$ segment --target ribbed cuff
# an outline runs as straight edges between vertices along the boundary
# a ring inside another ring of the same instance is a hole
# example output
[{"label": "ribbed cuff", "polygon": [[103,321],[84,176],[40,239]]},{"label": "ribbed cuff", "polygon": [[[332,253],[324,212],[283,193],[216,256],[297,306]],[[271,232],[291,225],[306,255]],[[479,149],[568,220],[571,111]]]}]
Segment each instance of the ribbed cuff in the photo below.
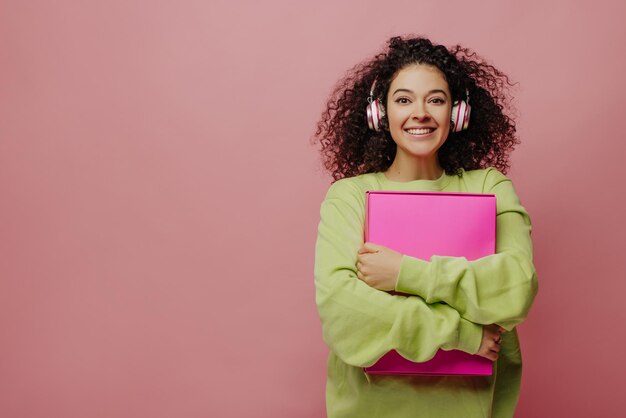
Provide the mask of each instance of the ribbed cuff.
[{"label": "ribbed cuff", "polygon": [[406,255],[403,255],[398,276],[396,283],[395,291],[420,296],[427,300],[428,294],[428,282],[434,280],[434,276],[430,274],[431,267],[431,263],[417,258]]},{"label": "ribbed cuff", "polygon": [[476,324],[463,318],[460,318],[459,325],[459,336],[456,349],[472,354],[476,354],[480,347],[482,341],[483,327],[482,325]]}]

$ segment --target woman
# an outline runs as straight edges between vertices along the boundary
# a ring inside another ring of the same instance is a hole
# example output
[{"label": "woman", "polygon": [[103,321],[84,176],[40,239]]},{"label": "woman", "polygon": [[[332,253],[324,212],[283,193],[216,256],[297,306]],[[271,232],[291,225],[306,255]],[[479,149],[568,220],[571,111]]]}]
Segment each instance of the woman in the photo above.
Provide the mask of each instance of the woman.
[{"label": "woman", "polygon": [[[321,143],[325,166],[335,178],[321,206],[315,262],[316,301],[322,324],[324,339],[331,349],[328,360],[326,396],[328,417],[512,417],[518,400],[521,375],[521,355],[515,327],[525,319],[538,289],[535,269],[532,262],[531,222],[506,175],[511,149],[518,143],[514,122],[505,113],[508,103],[505,91],[509,78],[460,45],[449,49],[423,38],[391,38],[385,51],[352,69],[336,88],[319,123],[315,138]],[[459,257],[434,256],[429,260],[421,260],[363,240],[366,190],[440,191],[496,194],[497,204],[497,239],[496,254],[472,261]],[[438,349],[457,349],[494,360],[493,376],[396,376],[366,375],[361,368],[370,366],[393,348],[415,363],[430,360]],[[412,295],[408,297],[388,294],[388,289]]]}]

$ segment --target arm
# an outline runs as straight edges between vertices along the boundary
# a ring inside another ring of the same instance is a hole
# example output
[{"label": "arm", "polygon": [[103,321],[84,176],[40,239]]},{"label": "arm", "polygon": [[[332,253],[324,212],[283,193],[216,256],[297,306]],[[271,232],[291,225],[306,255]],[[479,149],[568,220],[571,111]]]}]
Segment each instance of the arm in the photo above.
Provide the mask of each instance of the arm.
[{"label": "arm", "polygon": [[422,296],[428,303],[444,302],[453,307],[466,319],[479,324],[489,324],[496,323],[509,331],[524,320],[527,315],[538,289],[536,273],[532,260],[531,223],[527,212],[521,205],[510,180],[493,168],[487,174],[484,189],[484,193],[494,193],[497,197],[497,230],[496,253],[473,261],[460,257],[433,256],[429,262],[404,255],[401,264],[396,285],[396,291]]},{"label": "arm", "polygon": [[425,361],[433,357],[438,349],[459,349],[473,354],[477,352],[481,343],[483,327],[461,318],[456,310],[445,304],[428,305],[421,297],[394,296],[370,287],[356,277],[356,267],[357,251],[363,243],[363,220],[361,191],[348,182],[339,181],[332,185],[321,207],[314,268],[317,305],[322,324],[324,340],[344,363],[359,367],[370,366],[391,349],[395,349],[403,356],[413,361]]}]

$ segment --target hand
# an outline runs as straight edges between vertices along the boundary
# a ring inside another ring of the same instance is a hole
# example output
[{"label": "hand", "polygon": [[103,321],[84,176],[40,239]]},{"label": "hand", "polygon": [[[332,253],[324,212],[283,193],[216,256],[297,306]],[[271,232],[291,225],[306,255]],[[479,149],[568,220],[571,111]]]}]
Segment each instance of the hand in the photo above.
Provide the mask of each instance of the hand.
[{"label": "hand", "polygon": [[358,252],[358,260],[356,264],[357,270],[357,277],[371,287],[385,291],[394,290],[395,288],[400,269],[400,265],[402,260],[402,254],[383,246],[366,242]]},{"label": "hand", "polygon": [[489,325],[483,325],[483,335],[481,344],[477,354],[481,356],[489,359],[493,361],[497,360],[500,350],[500,345],[502,334],[507,331],[496,324]]}]

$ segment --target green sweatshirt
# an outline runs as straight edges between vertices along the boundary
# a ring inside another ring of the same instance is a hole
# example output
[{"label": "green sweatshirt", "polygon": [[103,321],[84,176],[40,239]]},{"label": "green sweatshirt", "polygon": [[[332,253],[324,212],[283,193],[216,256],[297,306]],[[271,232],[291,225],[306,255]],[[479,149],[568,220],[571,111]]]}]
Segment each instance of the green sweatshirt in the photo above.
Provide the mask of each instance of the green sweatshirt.
[{"label": "green sweatshirt", "polygon": [[[381,172],[341,179],[331,185],[321,206],[314,269],[317,305],[322,324],[324,340],[331,350],[328,358],[326,394],[328,418],[461,417],[513,417],[519,394],[521,375],[521,354],[515,326],[525,319],[538,289],[536,274],[532,259],[531,224],[527,212],[521,205],[510,180],[494,168],[481,170],[464,171],[462,177],[443,174],[439,179],[402,182],[391,181]],[[462,257],[433,256],[429,261],[403,255],[396,290],[412,296],[391,295],[373,288],[356,277],[357,252],[362,245],[365,209],[365,194],[367,190],[433,191],[488,193],[497,195],[497,235],[496,254],[470,261]],[[366,375],[361,368],[374,364],[382,355],[393,349],[412,361],[421,362],[431,359],[438,349],[457,349],[476,354],[482,339],[482,325],[496,323],[510,331],[503,334],[499,358],[495,364],[493,376],[396,376]]]}]

